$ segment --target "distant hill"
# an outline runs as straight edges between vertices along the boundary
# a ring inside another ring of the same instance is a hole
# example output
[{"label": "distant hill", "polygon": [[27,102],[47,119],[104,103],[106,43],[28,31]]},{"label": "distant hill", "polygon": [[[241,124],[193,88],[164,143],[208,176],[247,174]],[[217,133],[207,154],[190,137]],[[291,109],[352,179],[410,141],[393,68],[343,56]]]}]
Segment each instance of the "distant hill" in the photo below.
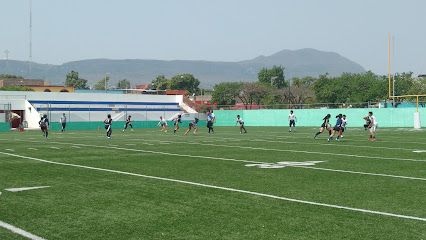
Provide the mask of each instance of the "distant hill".
[{"label": "distant hill", "polygon": [[[344,72],[357,73],[365,72],[365,69],[360,65],[336,53],[320,51],[313,49],[302,49],[294,51],[288,50],[284,50],[269,56],[260,56],[251,60],[236,62],[191,61],[178,60],[170,61],[132,59],[120,60],[98,59],[75,61],[57,65],[32,63],[32,74],[33,78],[44,79],[52,84],[58,85],[63,84],[66,78],[66,74],[72,71],[78,71],[80,77],[89,80],[89,84],[94,84],[103,78],[108,71],[111,77],[111,84],[115,84],[122,79],[127,79],[132,82],[132,85],[150,83],[152,79],[159,75],[164,75],[169,78],[175,75],[186,73],[192,74],[201,81],[203,88],[211,88],[216,84],[222,82],[257,81],[257,73],[264,67],[270,68],[274,65],[280,65],[286,68],[284,72],[286,78],[311,76],[316,77],[327,72],[332,76],[336,76],[340,75]],[[29,71],[28,62],[23,61],[3,60],[0,63],[0,73],[4,73],[24,76],[29,78]]]}]

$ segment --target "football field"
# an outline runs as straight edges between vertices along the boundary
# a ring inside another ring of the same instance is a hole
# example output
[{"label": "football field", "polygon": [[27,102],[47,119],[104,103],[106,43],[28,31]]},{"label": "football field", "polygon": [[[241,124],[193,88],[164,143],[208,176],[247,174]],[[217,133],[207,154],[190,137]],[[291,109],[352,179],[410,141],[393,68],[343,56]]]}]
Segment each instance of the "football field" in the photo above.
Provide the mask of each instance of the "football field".
[{"label": "football field", "polygon": [[171,127],[167,133],[156,129],[137,129],[133,132],[113,130],[112,139],[108,140],[104,131],[88,131],[50,132],[48,141],[44,139],[40,131],[0,133],[0,239],[260,239],[426,239],[426,131],[403,128],[378,128],[376,142],[367,141],[369,133],[362,128],[349,128],[339,142],[334,140],[327,142],[328,132],[312,139],[318,128],[297,128],[297,132],[288,132],[288,127],[248,127],[248,134],[240,134],[238,127],[216,127],[214,134],[207,134],[207,128],[201,126],[197,135],[184,136],[187,127],[181,127],[175,135]]}]

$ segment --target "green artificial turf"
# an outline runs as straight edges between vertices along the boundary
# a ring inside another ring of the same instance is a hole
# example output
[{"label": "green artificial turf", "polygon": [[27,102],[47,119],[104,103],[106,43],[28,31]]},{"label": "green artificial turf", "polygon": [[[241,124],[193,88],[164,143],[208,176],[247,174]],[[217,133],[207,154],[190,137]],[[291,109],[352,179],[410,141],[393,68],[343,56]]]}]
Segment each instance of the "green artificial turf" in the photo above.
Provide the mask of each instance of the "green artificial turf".
[{"label": "green artificial turf", "polygon": [[[318,128],[297,128],[297,132],[289,132],[287,127],[247,127],[248,134],[240,134],[238,127],[216,127],[214,134],[207,134],[207,129],[201,126],[197,135],[184,136],[185,128],[181,128],[175,135],[171,129],[166,133],[156,129],[137,129],[133,132],[113,130],[112,139],[107,139],[104,131],[88,131],[50,132],[48,141],[44,139],[40,131],[0,133],[0,220],[45,239],[426,239],[426,132],[409,129],[381,128],[377,131],[377,142],[367,141],[369,134],[362,128],[349,128],[340,141],[327,142],[328,135],[324,133],[313,139]],[[420,220],[321,206],[250,194],[240,190],[311,202],[416,217]],[[246,166],[250,161],[263,163],[321,161],[310,167],[318,169],[289,166],[282,168],[263,168]],[[0,239],[25,239],[19,235],[0,226]],[[10,193],[4,189],[50,185],[48,188]],[[60,165],[37,160],[44,160],[72,165]],[[368,175],[369,173],[389,175],[389,176]],[[351,172],[334,172],[329,170],[342,170]],[[113,170],[121,172],[109,172],[104,170]]]}]

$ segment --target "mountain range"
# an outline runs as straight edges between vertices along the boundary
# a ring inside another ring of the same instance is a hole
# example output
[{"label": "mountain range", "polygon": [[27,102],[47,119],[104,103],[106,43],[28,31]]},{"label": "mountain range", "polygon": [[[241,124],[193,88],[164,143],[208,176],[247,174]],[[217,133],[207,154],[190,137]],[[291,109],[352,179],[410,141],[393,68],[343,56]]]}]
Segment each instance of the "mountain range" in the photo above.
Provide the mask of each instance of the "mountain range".
[{"label": "mountain range", "polygon": [[[87,79],[90,85],[94,84],[103,78],[107,72],[110,73],[110,85],[115,84],[122,79],[128,79],[133,85],[140,84],[149,84],[157,75],[164,75],[169,78],[175,75],[187,73],[192,74],[199,79],[203,88],[211,88],[216,84],[222,82],[257,81],[257,73],[264,67],[271,68],[275,65],[284,67],[285,78],[312,76],[317,77],[321,74],[329,73],[330,76],[338,76],[345,72],[356,73],[362,73],[366,70],[360,65],[334,52],[326,52],[313,49],[302,49],[298,50],[284,50],[269,56],[260,56],[250,60],[235,62],[182,60],[165,61],[161,60],[135,59],[116,60],[104,59],[95,59],[75,61],[70,62],[59,65],[31,63],[32,78],[50,81],[52,85],[63,85],[67,74],[72,71],[79,71],[79,77]],[[0,73],[19,75],[29,78],[29,61],[4,60],[0,60]]]}]

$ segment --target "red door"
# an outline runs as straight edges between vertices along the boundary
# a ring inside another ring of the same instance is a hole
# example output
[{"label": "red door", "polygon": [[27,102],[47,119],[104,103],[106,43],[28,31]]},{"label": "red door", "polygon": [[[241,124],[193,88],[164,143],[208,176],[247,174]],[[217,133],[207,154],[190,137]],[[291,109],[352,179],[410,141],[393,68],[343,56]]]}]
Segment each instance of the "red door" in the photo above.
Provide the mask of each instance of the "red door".
[{"label": "red door", "polygon": [[12,112],[17,114],[22,118],[18,118],[12,119],[12,128],[19,128],[19,126],[22,122],[23,120],[24,122],[24,111],[22,110],[12,110]]}]

